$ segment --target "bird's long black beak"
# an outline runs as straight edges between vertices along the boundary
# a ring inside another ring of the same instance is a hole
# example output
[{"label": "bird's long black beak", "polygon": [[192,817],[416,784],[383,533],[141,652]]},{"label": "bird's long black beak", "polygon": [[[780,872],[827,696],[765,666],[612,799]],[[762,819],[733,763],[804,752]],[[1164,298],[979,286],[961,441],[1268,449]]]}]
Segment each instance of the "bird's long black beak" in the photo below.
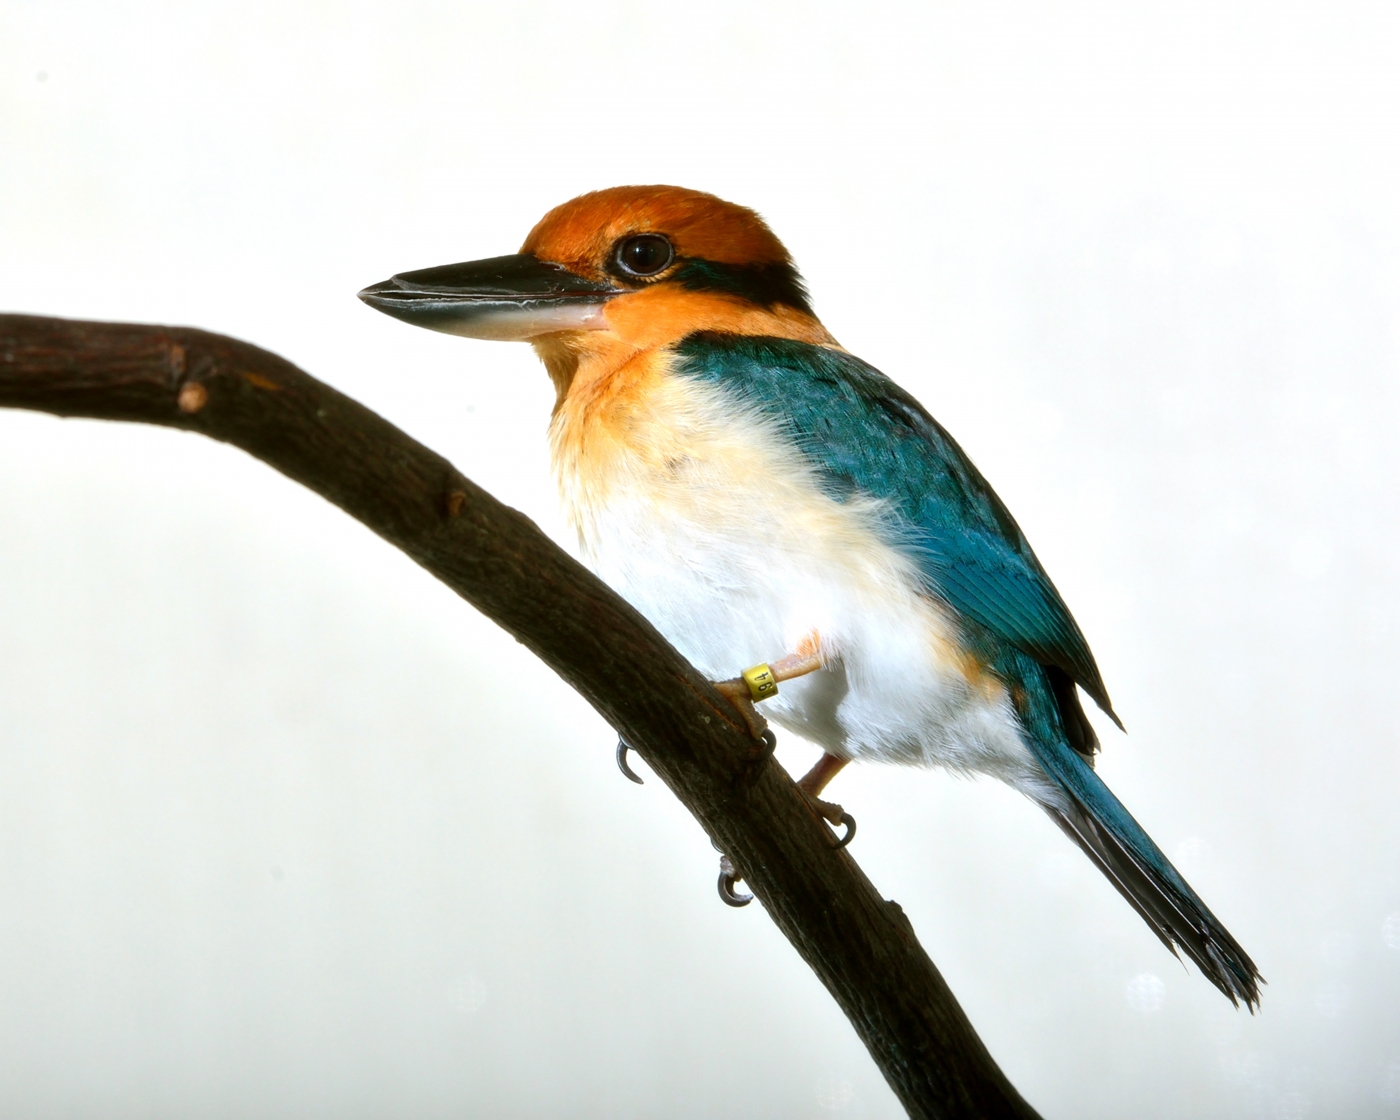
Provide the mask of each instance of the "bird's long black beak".
[{"label": "bird's long black beak", "polygon": [[382,312],[418,326],[466,337],[501,340],[521,340],[559,331],[606,329],[602,306],[624,290],[580,276],[562,267],[540,260],[529,254],[519,254],[401,273],[357,293],[363,301]]}]

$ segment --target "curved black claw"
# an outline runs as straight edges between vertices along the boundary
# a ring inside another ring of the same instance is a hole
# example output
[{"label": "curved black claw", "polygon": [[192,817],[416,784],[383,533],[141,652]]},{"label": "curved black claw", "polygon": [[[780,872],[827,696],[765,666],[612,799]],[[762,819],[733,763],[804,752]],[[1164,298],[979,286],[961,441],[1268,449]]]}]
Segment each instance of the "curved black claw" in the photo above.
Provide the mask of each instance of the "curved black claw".
[{"label": "curved black claw", "polygon": [[719,894],[724,904],[737,908],[746,906],[753,900],[753,896],[749,894],[738,894],[733,888],[739,877],[730,859],[726,856],[721,856],[720,865],[720,873],[717,885]]},{"label": "curved black claw", "polygon": [[624,776],[634,783],[644,784],[644,780],[633,771],[628,764],[627,757],[630,747],[623,737],[619,734],[615,756],[618,767]]},{"label": "curved black claw", "polygon": [[855,818],[843,811],[841,815],[839,823],[846,828],[846,832],[838,840],[835,846],[837,850],[844,848],[855,838],[857,825]]}]

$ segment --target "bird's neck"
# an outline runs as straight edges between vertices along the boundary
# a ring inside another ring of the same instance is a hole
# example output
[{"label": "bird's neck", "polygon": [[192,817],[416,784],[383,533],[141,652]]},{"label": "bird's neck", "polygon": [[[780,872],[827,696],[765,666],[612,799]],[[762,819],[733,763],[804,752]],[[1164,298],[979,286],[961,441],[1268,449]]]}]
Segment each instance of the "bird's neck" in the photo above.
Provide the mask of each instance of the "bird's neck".
[{"label": "bird's neck", "polygon": [[728,444],[712,408],[697,398],[706,395],[686,378],[676,376],[672,347],[694,332],[705,331],[787,338],[835,348],[837,344],[816,319],[782,306],[770,310],[733,298],[710,293],[685,293],[685,299],[661,298],[663,293],[652,290],[612,300],[607,306],[608,329],[559,333],[532,340],[554,383],[558,395],[550,429],[551,457],[566,515],[578,532],[586,555],[597,540],[599,520],[618,495],[649,495],[659,503],[674,495],[677,465],[716,453],[711,444]]},{"label": "bird's neck", "polygon": [[783,305],[766,308],[722,293],[690,291],[658,286],[611,300],[603,310],[608,329],[564,332],[534,338],[531,342],[542,360],[556,390],[556,415],[575,391],[593,398],[623,369],[647,354],[667,349],[693,333],[704,331],[782,338],[839,348],[839,344],[815,317]]}]

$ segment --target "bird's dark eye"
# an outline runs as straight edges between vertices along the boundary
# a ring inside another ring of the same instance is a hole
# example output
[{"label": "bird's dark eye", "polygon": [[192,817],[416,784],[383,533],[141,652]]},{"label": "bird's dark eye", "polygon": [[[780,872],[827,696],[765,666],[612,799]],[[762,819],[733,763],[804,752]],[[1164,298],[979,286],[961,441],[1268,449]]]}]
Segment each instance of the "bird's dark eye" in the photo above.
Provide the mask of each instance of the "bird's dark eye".
[{"label": "bird's dark eye", "polygon": [[657,234],[642,234],[622,239],[614,249],[614,262],[623,275],[643,277],[656,275],[665,269],[674,260],[674,251],[670,242],[665,236]]}]

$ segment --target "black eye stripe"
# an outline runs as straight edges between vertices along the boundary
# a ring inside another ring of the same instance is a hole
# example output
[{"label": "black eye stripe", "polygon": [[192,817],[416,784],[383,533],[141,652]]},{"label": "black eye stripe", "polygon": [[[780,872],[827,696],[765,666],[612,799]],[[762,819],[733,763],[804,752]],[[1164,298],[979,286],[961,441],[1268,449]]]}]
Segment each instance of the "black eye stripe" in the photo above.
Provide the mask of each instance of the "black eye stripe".
[{"label": "black eye stripe", "polygon": [[669,238],[660,233],[640,233],[622,237],[613,243],[606,265],[607,271],[624,282],[647,282],[665,275],[667,281],[693,291],[716,291],[738,296],[762,307],[788,306],[807,314],[812,314],[811,304],[803,282],[795,267],[787,261],[748,265],[713,262],[698,258],[677,256]]},{"label": "black eye stripe", "polygon": [[675,269],[668,273],[668,281],[694,291],[716,291],[738,296],[757,305],[770,308],[779,305],[785,305],[807,314],[814,314],[801,276],[791,263],[784,262],[756,265],[727,264],[687,258]]},{"label": "black eye stripe", "polygon": [[618,241],[614,247],[610,260],[611,270],[622,277],[633,278],[654,276],[665,270],[675,259],[674,249],[668,238],[660,234],[649,233],[629,236]]}]

